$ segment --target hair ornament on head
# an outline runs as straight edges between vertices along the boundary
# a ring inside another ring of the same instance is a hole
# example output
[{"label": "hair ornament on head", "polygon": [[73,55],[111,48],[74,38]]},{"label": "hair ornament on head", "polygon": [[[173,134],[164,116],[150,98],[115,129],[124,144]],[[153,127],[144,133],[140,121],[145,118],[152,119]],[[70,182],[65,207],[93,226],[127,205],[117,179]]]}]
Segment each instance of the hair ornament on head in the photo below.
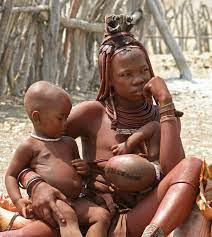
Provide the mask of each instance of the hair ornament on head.
[{"label": "hair ornament on head", "polygon": [[110,16],[106,16],[105,23],[105,27],[106,35],[113,35],[117,33],[124,32],[129,32],[133,26],[133,18],[128,16],[122,15],[112,15]]}]

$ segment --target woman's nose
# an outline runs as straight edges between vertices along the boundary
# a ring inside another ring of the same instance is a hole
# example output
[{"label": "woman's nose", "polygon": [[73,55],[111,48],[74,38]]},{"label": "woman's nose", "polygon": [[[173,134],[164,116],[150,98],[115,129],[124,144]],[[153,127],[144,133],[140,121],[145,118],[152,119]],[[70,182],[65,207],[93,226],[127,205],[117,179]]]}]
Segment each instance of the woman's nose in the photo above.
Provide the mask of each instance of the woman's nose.
[{"label": "woman's nose", "polygon": [[138,75],[134,77],[133,81],[133,85],[142,84],[146,81],[145,80],[143,76],[139,75]]}]

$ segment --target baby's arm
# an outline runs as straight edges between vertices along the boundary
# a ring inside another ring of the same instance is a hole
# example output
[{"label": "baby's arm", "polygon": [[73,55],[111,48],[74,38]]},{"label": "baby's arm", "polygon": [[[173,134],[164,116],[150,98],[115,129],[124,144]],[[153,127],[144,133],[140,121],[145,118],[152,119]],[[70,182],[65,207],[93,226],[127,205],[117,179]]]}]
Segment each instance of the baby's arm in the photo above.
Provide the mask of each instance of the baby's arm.
[{"label": "baby's arm", "polygon": [[70,138],[70,140],[71,144],[70,144],[73,150],[72,164],[76,170],[79,175],[86,176],[88,173],[88,166],[86,161],[80,158],[78,147],[76,141],[72,138]]},{"label": "baby's arm", "polygon": [[143,141],[148,141],[149,146],[148,147],[148,151],[149,159],[152,160],[159,159],[155,157],[159,155],[160,137],[160,125],[157,121],[152,121],[145,125],[139,129],[133,134],[124,142],[114,146],[112,146],[112,150],[114,155],[118,155],[122,154],[131,153],[134,149],[137,146]]},{"label": "baby's arm", "polygon": [[[30,162],[32,157],[32,150],[30,144],[27,142],[22,143],[24,144],[19,145],[15,152],[13,157],[6,172],[5,179],[6,188],[9,195],[12,201],[16,207],[19,213],[23,215],[25,217],[29,217],[32,213],[31,208],[29,208],[30,203],[31,204],[30,200],[23,198],[20,192],[17,180],[18,175],[24,168],[29,167]],[[29,212],[31,213],[26,213]]]}]

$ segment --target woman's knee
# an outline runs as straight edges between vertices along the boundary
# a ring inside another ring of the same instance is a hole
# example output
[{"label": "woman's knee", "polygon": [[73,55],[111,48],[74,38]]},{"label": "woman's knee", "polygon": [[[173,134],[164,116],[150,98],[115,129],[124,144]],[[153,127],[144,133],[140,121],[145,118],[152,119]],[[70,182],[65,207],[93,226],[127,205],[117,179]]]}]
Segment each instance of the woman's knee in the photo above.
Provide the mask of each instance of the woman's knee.
[{"label": "woman's knee", "polygon": [[185,166],[188,170],[189,168],[192,169],[194,171],[200,171],[202,164],[202,160],[196,157],[192,156],[187,156],[186,158],[181,161],[182,163],[182,165],[185,169]]},{"label": "woman's knee", "polygon": [[191,156],[182,160],[176,167],[173,173],[171,173],[171,184],[180,183],[185,183],[189,184],[197,189],[199,185],[199,179],[202,163],[202,161],[201,160],[197,158],[192,156],[191,158]]}]

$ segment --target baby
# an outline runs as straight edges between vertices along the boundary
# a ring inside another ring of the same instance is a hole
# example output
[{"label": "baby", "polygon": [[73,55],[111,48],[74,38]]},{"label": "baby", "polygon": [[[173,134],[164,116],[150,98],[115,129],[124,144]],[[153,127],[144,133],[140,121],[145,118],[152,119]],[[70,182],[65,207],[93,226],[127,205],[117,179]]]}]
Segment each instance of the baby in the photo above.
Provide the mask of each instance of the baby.
[{"label": "baby", "polygon": [[[33,130],[31,134],[16,150],[7,170],[5,180],[7,191],[18,212],[23,216],[27,218],[32,218],[33,216],[30,199],[22,197],[19,189],[18,180],[18,174],[24,169],[31,167],[38,175],[29,181],[26,186],[29,196],[37,186],[31,188],[34,179],[46,182],[59,190],[66,196],[68,201],[57,200],[57,206],[61,209],[65,216],[66,221],[62,223],[55,217],[60,229],[61,237],[75,236],[76,237],[82,237],[79,227],[78,219],[89,226],[93,226],[90,231],[93,237],[106,237],[107,230],[110,222],[104,219],[102,224],[100,217],[96,218],[96,212],[101,213],[108,211],[98,206],[93,203],[82,198],[78,198],[82,188],[82,177],[78,174],[86,174],[87,165],[85,161],[80,159],[77,145],[74,139],[70,137],[64,136],[66,129],[67,119],[72,107],[69,95],[63,89],[44,81],[40,81],[31,85],[25,95],[24,102],[24,106],[29,117],[33,125]],[[105,216],[109,218],[109,214],[105,212]],[[88,211],[91,206],[92,211]]]}]

